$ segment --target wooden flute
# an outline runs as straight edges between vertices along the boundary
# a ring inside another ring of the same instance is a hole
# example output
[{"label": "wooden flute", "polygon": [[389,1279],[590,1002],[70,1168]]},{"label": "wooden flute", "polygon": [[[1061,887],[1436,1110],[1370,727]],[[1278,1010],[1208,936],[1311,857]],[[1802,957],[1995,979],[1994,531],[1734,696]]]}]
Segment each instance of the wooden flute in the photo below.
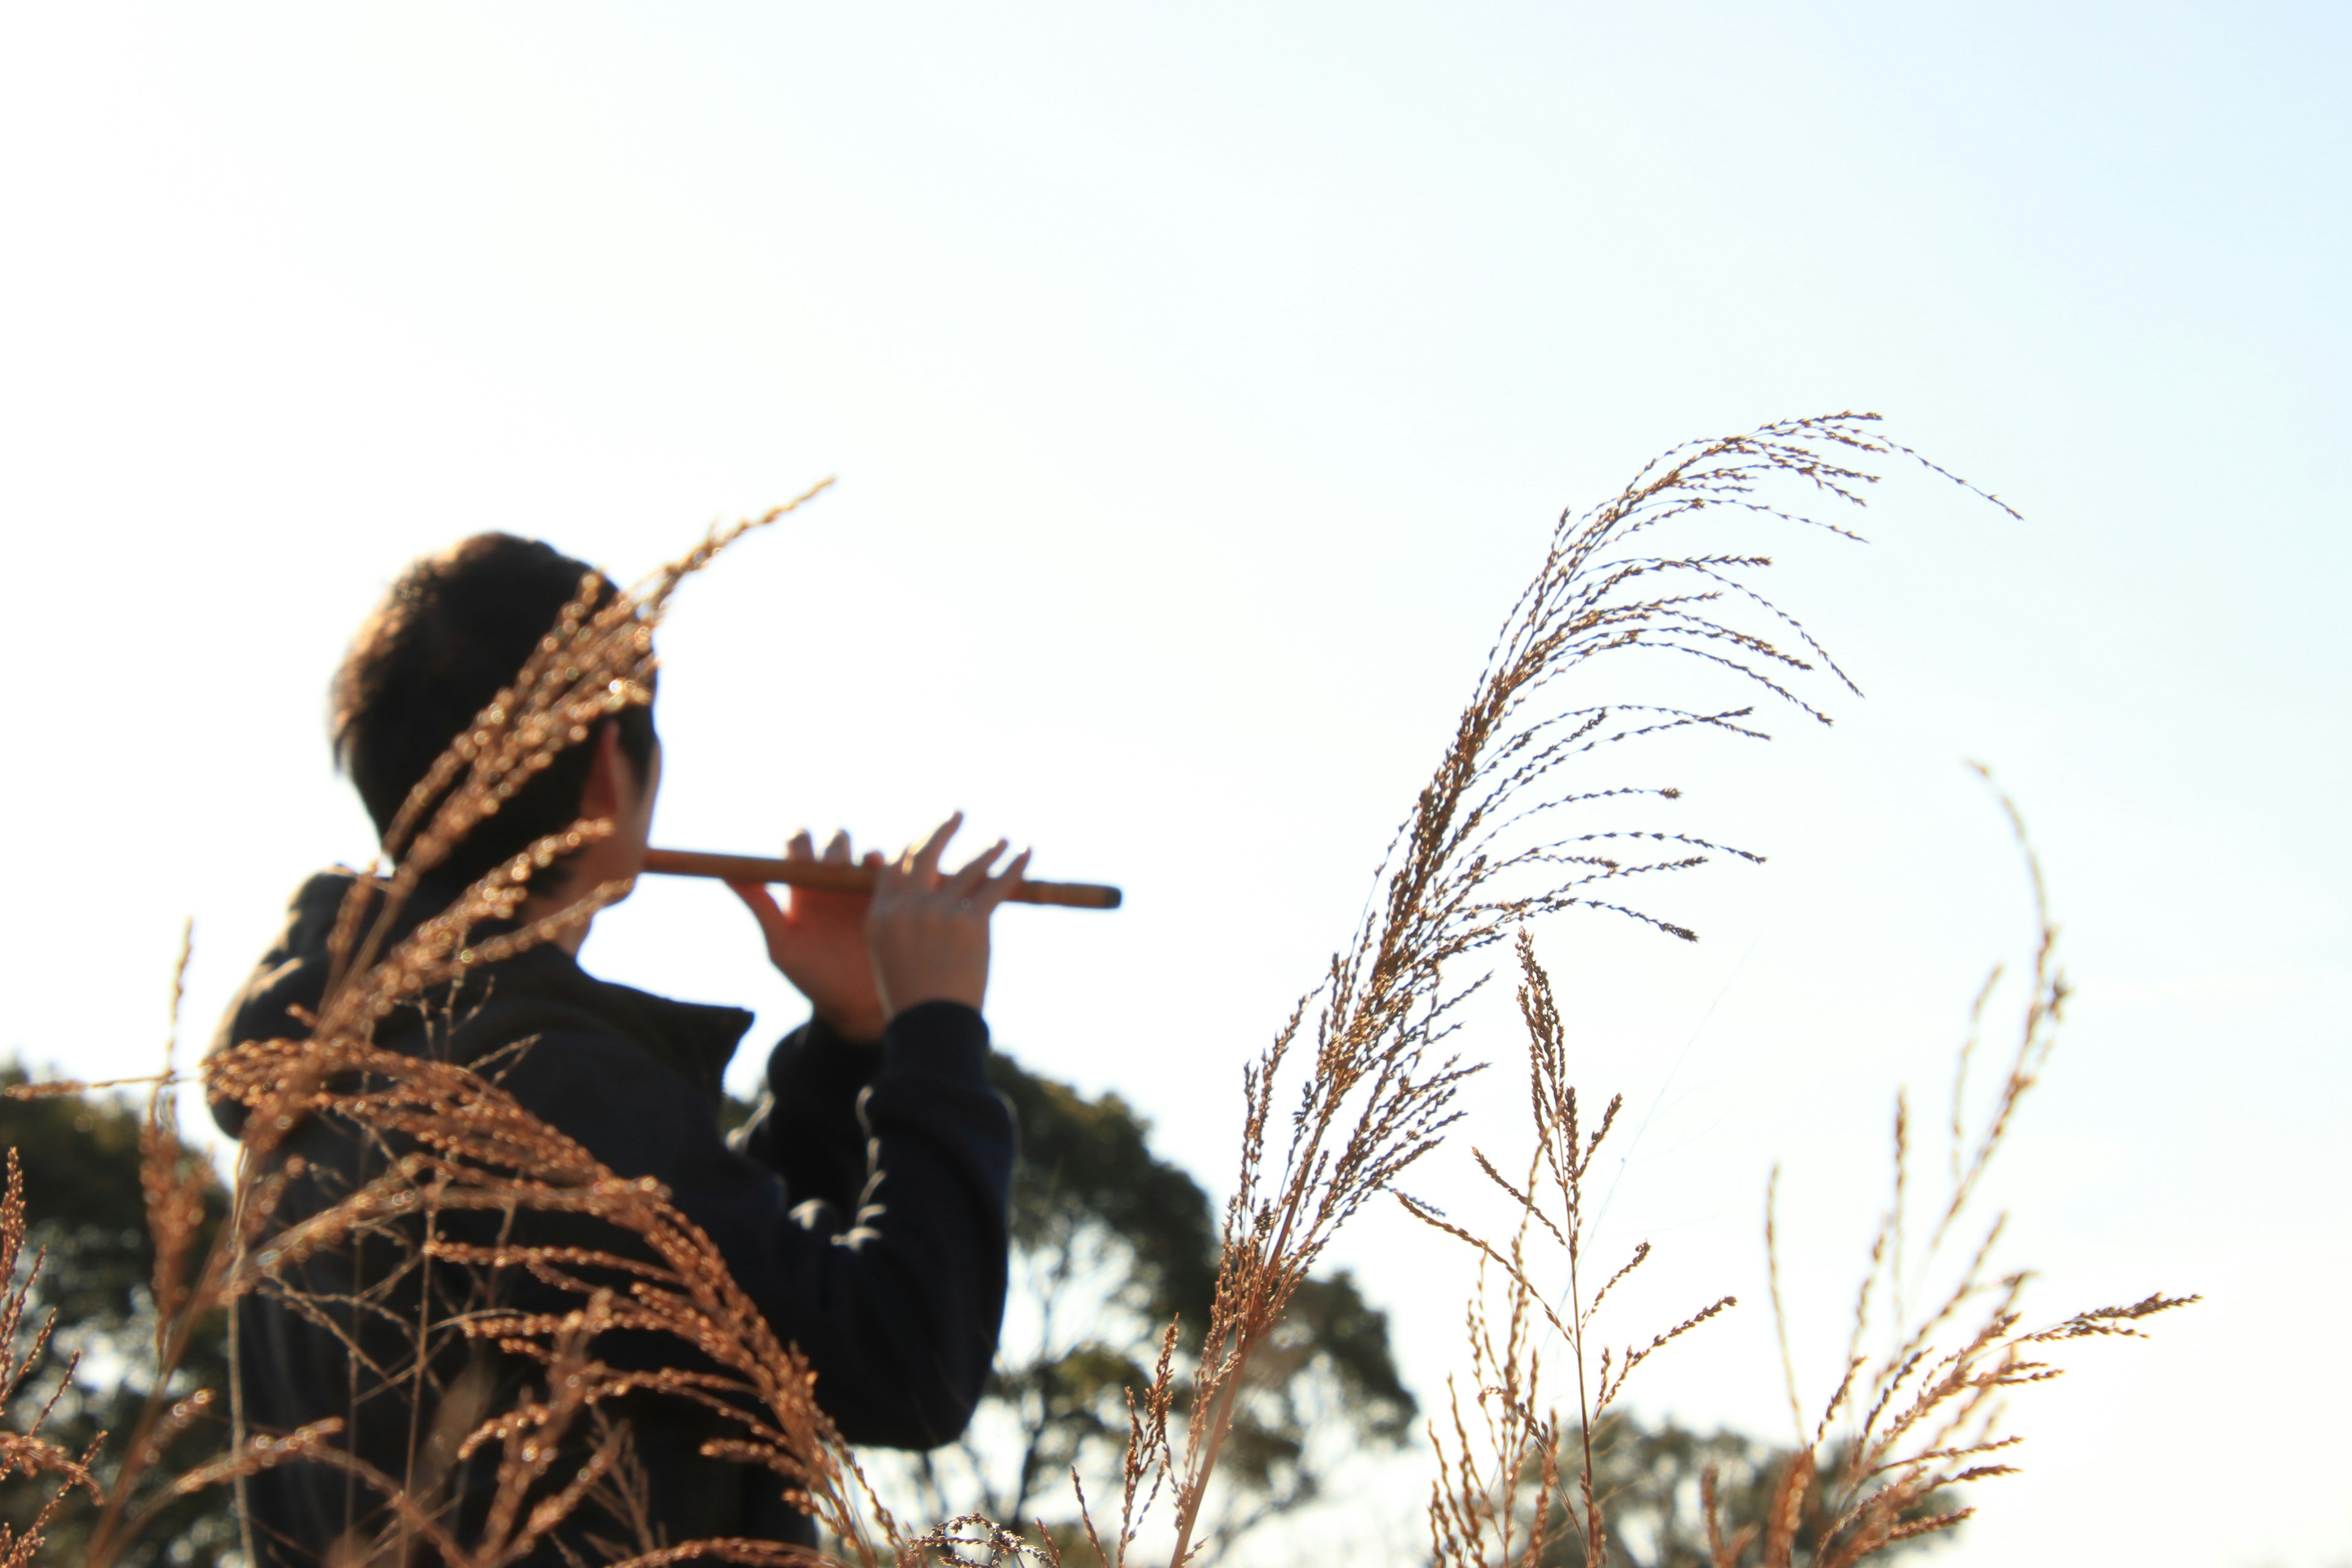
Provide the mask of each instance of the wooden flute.
[{"label": "wooden flute", "polygon": [[[862,865],[656,848],[646,850],[644,869],[648,873],[707,878],[743,883],[779,884],[846,892],[868,892],[874,888],[877,868]],[[1008,897],[1010,901],[1077,909],[1115,910],[1123,902],[1121,890],[1114,886],[1024,879]]]}]

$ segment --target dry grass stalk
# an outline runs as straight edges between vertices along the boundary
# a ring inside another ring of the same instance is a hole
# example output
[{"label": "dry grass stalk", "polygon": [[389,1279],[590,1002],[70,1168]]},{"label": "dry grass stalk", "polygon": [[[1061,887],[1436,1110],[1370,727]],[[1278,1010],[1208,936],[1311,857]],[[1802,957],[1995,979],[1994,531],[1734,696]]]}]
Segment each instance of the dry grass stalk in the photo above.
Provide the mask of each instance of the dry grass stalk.
[{"label": "dry grass stalk", "polygon": [[[1737,1303],[1725,1296],[1640,1345],[1601,1346],[1597,1360],[1591,1353],[1594,1321],[1610,1292],[1650,1258],[1646,1240],[1593,1289],[1584,1270],[1585,1228],[1584,1183],[1622,1104],[1613,1097],[1595,1128],[1583,1131],[1577,1089],[1568,1080],[1565,1035],[1550,984],[1524,930],[1517,934],[1520,1012],[1528,1035],[1529,1101],[1535,1138],[1525,1177],[1516,1184],[1474,1150],[1478,1168],[1508,1197],[1517,1217],[1509,1242],[1503,1249],[1406,1196],[1399,1200],[1419,1219],[1470,1246],[1481,1255],[1478,1285],[1466,1308],[1475,1436],[1457,1384],[1450,1381],[1451,1439],[1432,1424],[1429,1433],[1441,1462],[1427,1510],[1435,1562],[1447,1565],[1539,1564],[1553,1561],[1552,1515],[1574,1534],[1575,1563],[1598,1565],[1608,1560],[1605,1501],[1596,1484],[1595,1443],[1633,1370],[1656,1352]],[[1563,1422],[1545,1401],[1541,1349],[1532,1333],[1540,1324],[1565,1347],[1576,1387],[1575,1489],[1571,1498],[1562,1474]],[[1537,1282],[1537,1255],[1547,1241],[1562,1260],[1566,1290],[1559,1295]],[[1508,1310],[1499,1341],[1488,1317],[1487,1268],[1500,1272]]]},{"label": "dry grass stalk", "polygon": [[184,1147],[177,1135],[176,1056],[186,973],[193,951],[193,922],[184,927],[173,974],[163,1071],[151,1086],[146,1114],[140,1130],[141,1180],[148,1232],[155,1249],[151,1288],[155,1321],[156,1395],[145,1404],[125,1446],[125,1458],[113,1485],[105,1489],[101,1517],[89,1542],[94,1556],[119,1534],[137,1485],[170,1445],[210,1408],[217,1397],[214,1390],[198,1388],[168,1405],[162,1395],[204,1315],[186,1274],[191,1252],[202,1238],[208,1173],[201,1152]]},{"label": "dry grass stalk", "polygon": [[[384,850],[396,860],[384,898],[373,903],[354,894],[335,935],[339,970],[321,1012],[320,1032],[331,1034],[359,1023],[357,1016],[337,1010],[341,997],[366,991],[386,1016],[398,994],[384,995],[373,963],[420,879],[438,866],[465,837],[568,747],[585,742],[594,723],[628,707],[650,704],[656,660],[652,637],[679,584],[745,534],[773,523],[812,500],[832,483],[829,479],[769,512],[710,532],[687,554],[665,565],[644,584],[597,606],[599,583],[590,574],[511,683],[499,692],[417,782],[384,834]],[[557,848],[536,863],[549,865]]]},{"label": "dry grass stalk", "polygon": [[[1842,414],[1772,423],[1747,434],[1684,445],[1652,461],[1617,498],[1584,515],[1561,517],[1541,568],[1510,612],[1434,773],[1392,842],[1375,882],[1384,891],[1272,1044],[1244,1073],[1244,1125],[1239,1174],[1225,1216],[1218,1289],[1181,1442],[1139,1419],[1120,1525],[1105,1561],[1123,1564],[1137,1537],[1137,1473],[1165,1482],[1173,1504],[1171,1563],[1185,1563],[1202,1544],[1202,1505],[1255,1355],[1280,1323],[1292,1294],[1340,1226],[1437,1142],[1454,1120],[1454,1095],[1471,1068],[1448,1048],[1459,1008],[1482,980],[1448,981],[1446,966],[1476,955],[1529,918],[1578,907],[1610,910],[1688,940],[1695,932],[1630,906],[1618,889],[1641,876],[1693,868],[1717,854],[1761,858],[1682,832],[1601,827],[1574,832],[1552,825],[1571,808],[1679,796],[1672,787],[1596,787],[1560,780],[1605,747],[1687,728],[1762,738],[1752,704],[1706,710],[1557,700],[1565,681],[1597,658],[1640,648],[1693,660],[1825,723],[1829,718],[1797,686],[1820,672],[1852,686],[1804,628],[1745,580],[1770,561],[1755,555],[1643,553],[1640,535],[1716,509],[1849,532],[1771,499],[1779,481],[1859,507],[1877,478],[1862,464],[1912,453],[1877,433],[1875,415]],[[1307,1068],[1295,1085],[1284,1077],[1300,1046]]]},{"label": "dry grass stalk", "polygon": [[[1765,1208],[1770,1290],[1797,1439],[1755,1518],[1727,1520],[1717,1471],[1707,1468],[1700,1485],[1707,1563],[1714,1568],[1844,1568],[1905,1542],[1951,1529],[1974,1510],[1948,1503],[1951,1489],[2013,1472],[2000,1457],[2021,1439],[2004,1428],[2004,1391],[2059,1376],[2047,1347],[2085,1338],[2139,1337],[2141,1321],[2197,1299],[2156,1295],[2030,1328],[2021,1307],[2024,1273],[1993,1273],[1989,1260],[2003,1225],[1996,1216],[1952,1281],[1919,1312],[1916,1299],[2052,1052],[2067,993],[2038,865],[2026,848],[2038,913],[2033,967],[2007,1074],[1974,1132],[1964,1103],[1952,1116],[1951,1182],[1921,1258],[1905,1258],[1905,1217],[1912,1194],[1910,1114],[1897,1098],[1894,1195],[1874,1236],[1854,1316],[1844,1373],[1815,1420],[1805,1421],[1780,1290],[1775,1177]],[[1596,1486],[1595,1451],[1628,1374],[1650,1354],[1733,1303],[1727,1297],[1635,1348],[1586,1352],[1592,1315],[1612,1288],[1650,1255],[1646,1242],[1587,1300],[1581,1272],[1581,1181],[1618,1109],[1613,1100],[1595,1131],[1580,1135],[1578,1098],[1566,1081],[1561,1028],[1547,978],[1522,932],[1520,1005],[1530,1039],[1530,1105],[1537,1138],[1525,1181],[1514,1184],[1481,1153],[1478,1165],[1507,1196],[1517,1221],[1506,1248],[1406,1199],[1417,1215],[1479,1251],[1483,1273],[1469,1311],[1471,1401],[1454,1391],[1451,1433],[1431,1432],[1442,1463],[1428,1510],[1435,1561],[1448,1568],[1533,1568],[1556,1562],[1596,1568],[1609,1560],[1608,1499]],[[1540,1329],[1546,1326],[1573,1363],[1577,1426],[1572,1433],[1544,1399]],[[1528,1262],[1534,1245],[1546,1242],[1564,1258],[1564,1288],[1541,1279]],[[1500,1271],[1508,1310],[1499,1336],[1488,1314],[1486,1268]],[[1974,1052],[1990,986],[1974,1007],[1962,1063]],[[1885,1317],[1885,1351],[1864,1353],[1877,1313]],[[1575,1538],[1563,1544],[1552,1531],[1555,1520]],[[2014,805],[2000,802],[2023,844]]]},{"label": "dry grass stalk", "polygon": [[[1952,1281],[1920,1306],[1920,1296],[2014,1125],[2019,1104],[2037,1082],[2054,1047],[2069,988],[2057,959],[2057,937],[2042,875],[2013,802],[1995,791],[2026,864],[2035,905],[2036,940],[2008,1069],[1979,1126],[1970,1131],[1965,1084],[1999,969],[1979,992],[1958,1059],[1949,1121],[1948,1184],[1920,1258],[1906,1258],[1905,1221],[1912,1201],[1910,1115],[1899,1095],[1895,1118],[1893,1194],[1875,1235],[1856,1302],[1843,1374],[1809,1430],[1804,1420],[1780,1290],[1775,1182],[1767,1195],[1766,1236],[1775,1313],[1798,1444],[1761,1544],[1763,1568],[1788,1568],[1793,1546],[1780,1525],[1819,1490],[1829,1515],[1810,1558],[1811,1568],[1843,1568],[1901,1541],[1951,1529],[1975,1510],[1945,1502],[1949,1489],[2015,1472],[1999,1456],[2022,1440],[2006,1428],[2003,1390],[2054,1380],[2063,1370],[2046,1359],[2049,1346],[2085,1338],[2142,1337],[2138,1322],[2199,1300],[2153,1293],[2135,1302],[2079,1312],[2034,1328],[2021,1306],[2026,1271],[1995,1272],[1990,1261],[2007,1216],[1990,1219]],[[1875,1313],[1884,1315],[1885,1351],[1866,1353]],[[1746,1559],[1728,1544],[1716,1554],[1716,1568],[1735,1568]],[[1833,1446],[1832,1428],[1843,1420],[1846,1430]]]},{"label": "dry grass stalk", "polygon": [[[5,1435],[0,1463],[56,1472],[98,1496],[105,1513],[89,1543],[92,1568],[118,1559],[157,1510],[131,1506],[150,1466],[217,1393],[164,1396],[192,1326],[248,1291],[278,1289],[283,1271],[310,1250],[373,1237],[412,1251],[411,1265],[520,1269],[579,1299],[572,1311],[529,1316],[487,1312],[416,1325],[418,1367],[435,1336],[480,1337],[545,1367],[544,1394],[479,1415],[457,1445],[459,1458],[487,1447],[500,1455],[487,1528],[474,1541],[450,1535],[430,1476],[379,1474],[337,1446],[340,1420],[247,1442],[167,1482],[170,1497],[294,1461],[339,1467],[390,1506],[397,1538],[348,1546],[352,1561],[407,1563],[419,1549],[457,1568],[488,1568],[521,1561],[593,1494],[631,1505],[627,1432],[602,1406],[646,1388],[726,1412],[741,1432],[715,1451],[771,1471],[782,1489],[868,1564],[901,1557],[900,1534],[812,1396],[807,1363],[775,1338],[709,1238],[670,1206],[657,1184],[623,1181],[474,1070],[374,1047],[376,1024],[452,987],[475,970],[559,936],[628,890],[625,883],[599,886],[552,915],[478,941],[478,929],[514,919],[534,873],[611,829],[586,819],[537,841],[396,941],[402,906],[465,835],[606,715],[651,700],[652,634],[678,584],[745,532],[778,520],[824,487],[785,506],[710,535],[638,588],[596,606],[597,582],[588,579],[525,667],[415,789],[387,837],[390,874],[358,881],[336,921],[334,973],[306,1037],[250,1043],[215,1054],[205,1066],[206,1097],[247,1107],[232,1220],[192,1274],[187,1265],[202,1216],[191,1152],[176,1141],[172,1065],[152,1079],[142,1140],[142,1180],[156,1244],[157,1390],[113,1473],[105,1478],[26,1431]],[[291,1175],[273,1159],[291,1131],[310,1117],[336,1118],[392,1154],[381,1176],[289,1227],[276,1221]],[[611,1247],[460,1246],[434,1230],[435,1216],[477,1211],[556,1213],[602,1223]],[[783,1565],[832,1560],[782,1542],[729,1540],[656,1544],[638,1497],[636,1546],[610,1542],[604,1559],[640,1568],[697,1560]],[[621,1372],[594,1359],[594,1336],[614,1326],[658,1331],[693,1346],[717,1371]],[[14,1358],[29,1279],[0,1308],[1,1381],[11,1393],[38,1359],[47,1332]],[[22,1193],[12,1182],[0,1209],[0,1266],[14,1269],[23,1236]],[[568,1436],[587,1437],[587,1461],[559,1479],[551,1470]],[[0,1566],[29,1561],[38,1528],[0,1543]],[[288,1305],[331,1323],[334,1305],[287,1294]]]},{"label": "dry grass stalk", "polygon": [[[515,915],[530,876],[604,829],[588,821],[542,839],[400,940],[400,909],[469,831],[603,717],[650,699],[651,633],[677,584],[740,533],[790,509],[707,539],[641,589],[598,606],[588,581],[530,661],[417,786],[387,837],[389,875],[356,889],[336,926],[333,977],[307,1037],[238,1047],[208,1063],[206,1090],[249,1107],[233,1223],[176,1296],[183,1319],[264,1288],[299,1249],[362,1237],[404,1237],[428,1219],[412,1266],[521,1269],[578,1301],[560,1315],[475,1314],[418,1329],[484,1336],[546,1368],[545,1394],[479,1415],[461,1446],[501,1455],[486,1538],[458,1542],[443,1526],[429,1477],[373,1475],[335,1447],[336,1421],[237,1449],[180,1478],[175,1491],[295,1461],[341,1465],[394,1507],[400,1553],[417,1548],[468,1568],[518,1561],[592,1494],[629,1498],[628,1444],[601,1406],[643,1388],[725,1409],[743,1433],[724,1453],[766,1468],[866,1563],[964,1550],[1056,1558],[984,1521],[960,1521],[907,1542],[809,1395],[804,1364],[769,1333],[709,1242],[649,1184],[622,1182],[477,1074],[375,1047],[375,1024],[488,963],[562,932],[626,889],[610,885],[518,931],[475,942],[478,928]],[[1611,503],[1559,524],[1541,570],[1511,612],[1436,772],[1390,847],[1374,905],[1274,1042],[1245,1072],[1242,1171],[1225,1217],[1219,1288],[1179,1436],[1172,1349],[1132,1408],[1118,1531],[1084,1525],[1097,1557],[1124,1565],[1157,1499],[1171,1499],[1174,1564],[1207,1545],[1202,1510],[1236,1405],[1295,1291],[1339,1227],[1444,1136],[1467,1065],[1448,1047],[1461,1006],[1484,980],[1445,976],[1533,916],[1581,906],[1609,910],[1688,940],[1692,931],[1625,903],[1620,885],[1742,850],[1655,828],[1554,829],[1558,813],[1679,792],[1554,783],[1605,746],[1687,728],[1761,738],[1753,704],[1706,710],[1558,701],[1559,682],[1601,655],[1638,647],[1693,658],[1826,723],[1799,682],[1820,672],[1851,686],[1810,635],[1745,581],[1764,556],[1638,553],[1635,536],[1715,508],[1815,524],[1768,498],[1774,480],[1859,506],[1876,477],[1862,465],[1910,452],[1876,434],[1874,416],[1847,414],[1780,423],[1666,453]],[[1493,1412],[1519,1454],[1542,1447],[1541,1484],[1558,1490],[1557,1422],[1537,1413],[1530,1329],[1540,1316],[1571,1335],[1587,1415],[1606,1410],[1634,1364],[1713,1310],[1582,1377],[1583,1331],[1608,1285],[1560,1318],[1531,1293],[1496,1340],[1475,1303],[1471,1321],[1505,1394]],[[286,1176],[273,1163],[287,1131],[309,1116],[341,1118],[388,1153],[384,1176],[275,1236]],[[1579,1144],[1564,1079],[1538,1063],[1538,1100],[1565,1128],[1530,1169],[1523,1227],[1508,1253],[1482,1249],[1525,1292],[1538,1175],[1563,1190],[1571,1236],[1591,1143]],[[459,1244],[433,1232],[432,1215],[528,1210],[590,1217],[620,1237],[611,1248]],[[620,1323],[675,1335],[719,1370],[634,1374],[599,1364],[589,1350],[598,1331]],[[738,1540],[656,1545],[644,1531],[604,1554],[641,1567],[701,1559],[768,1563],[811,1560],[798,1548]],[[153,1212],[173,1225],[173,1145],[157,1132]],[[548,1469],[561,1438],[588,1436],[589,1461],[558,1486]],[[1578,1500],[1586,1545],[1606,1551],[1587,1468]],[[2113,1331],[2126,1318],[2090,1314],[2050,1332]],[[131,1514],[94,1562],[109,1560],[141,1523]]]},{"label": "dry grass stalk", "polygon": [[171,1326],[184,1321],[189,1291],[184,1271],[190,1251],[200,1238],[207,1173],[199,1157],[178,1142],[176,1098],[169,1087],[175,1075],[175,1053],[187,965],[192,955],[193,922],[184,929],[173,982],[171,1016],[163,1073],[150,1096],[147,1116],[141,1129],[142,1180],[149,1234],[156,1247],[152,1284],[158,1338],[155,1352],[160,1359],[168,1354],[163,1337]]},{"label": "dry grass stalk", "polygon": [[[458,1445],[459,1460],[493,1443],[504,1450],[484,1538],[457,1543],[425,1514],[405,1522],[454,1565],[516,1562],[569,1514],[614,1462],[620,1438],[609,1434],[595,1447],[588,1472],[550,1493],[543,1485],[566,1436],[600,1405],[643,1389],[708,1405],[738,1423],[740,1437],[717,1447],[728,1457],[768,1468],[793,1500],[872,1563],[885,1559],[869,1536],[895,1541],[896,1525],[869,1500],[847,1448],[809,1394],[814,1377],[797,1352],[777,1341],[709,1238],[670,1205],[657,1183],[619,1178],[572,1141],[530,1114],[476,1071],[358,1043],[272,1042],[215,1059],[213,1091],[277,1115],[336,1117],[405,1149],[377,1179],[321,1213],[284,1229],[251,1256],[235,1289],[261,1289],[317,1249],[376,1237],[395,1244],[419,1212],[510,1214],[520,1208],[590,1218],[613,1231],[612,1247],[467,1244],[427,1238],[424,1257],[466,1268],[517,1268],[578,1299],[581,1306],[562,1315],[484,1311],[456,1323],[456,1331],[545,1365],[548,1395],[486,1415]],[[614,1328],[658,1331],[690,1345],[719,1370],[633,1372],[605,1366],[588,1352],[595,1335]],[[703,1542],[698,1554],[734,1561],[820,1562],[793,1547]],[[394,1503],[415,1489],[410,1478],[367,1478]],[[310,1083],[303,1099],[289,1097],[289,1081]]]},{"label": "dry grass stalk", "polygon": [[1049,1568],[1060,1568],[1062,1558],[1043,1521],[1039,1523],[1036,1542],[982,1514],[972,1513],[948,1519],[921,1536],[915,1545],[946,1568],[1005,1568],[1008,1564],[1038,1563]]},{"label": "dry grass stalk", "polygon": [[[5,1294],[0,1294],[0,1410],[10,1406],[41,1362],[56,1321],[52,1311],[35,1328],[27,1322],[32,1296],[44,1259],[38,1252],[29,1262],[22,1257],[26,1230],[24,1183],[16,1150],[7,1151],[5,1191],[0,1189],[0,1282],[5,1282]],[[19,1473],[58,1476],[60,1483],[37,1517],[20,1531],[0,1524],[0,1568],[20,1568],[35,1560],[48,1518],[74,1488],[102,1497],[104,1489],[91,1469],[97,1448],[76,1458],[38,1433],[74,1373],[76,1358],[68,1358],[50,1396],[21,1430],[0,1431],[0,1478]]]}]

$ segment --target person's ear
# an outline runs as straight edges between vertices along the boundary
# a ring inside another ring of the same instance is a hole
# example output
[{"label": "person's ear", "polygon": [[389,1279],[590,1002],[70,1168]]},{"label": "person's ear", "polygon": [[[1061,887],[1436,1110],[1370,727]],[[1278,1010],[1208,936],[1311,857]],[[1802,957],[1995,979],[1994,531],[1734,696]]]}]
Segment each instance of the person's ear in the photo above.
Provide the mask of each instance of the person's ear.
[{"label": "person's ear", "polygon": [[600,725],[591,743],[592,757],[589,773],[583,788],[579,815],[584,818],[618,818],[626,804],[633,798],[635,781],[629,762],[619,750],[618,726],[608,721]]}]

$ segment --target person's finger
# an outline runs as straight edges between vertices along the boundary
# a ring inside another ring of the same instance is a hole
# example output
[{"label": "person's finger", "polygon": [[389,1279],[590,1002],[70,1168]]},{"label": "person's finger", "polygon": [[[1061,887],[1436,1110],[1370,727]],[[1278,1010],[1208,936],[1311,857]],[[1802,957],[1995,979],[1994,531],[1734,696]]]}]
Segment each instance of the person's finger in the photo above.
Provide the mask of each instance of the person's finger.
[{"label": "person's finger", "polygon": [[851,842],[845,829],[837,829],[828,843],[823,858],[824,861],[830,864],[849,864],[853,858]]},{"label": "person's finger", "polygon": [[918,847],[910,846],[898,856],[884,856],[879,851],[869,853],[868,862],[877,868],[870,912],[893,906],[916,881],[912,868]]},{"label": "person's finger", "polygon": [[1011,896],[1024,879],[1034,851],[1025,847],[1008,863],[1002,872],[988,879],[969,895],[971,906],[984,913],[991,911]]},{"label": "person's finger", "polygon": [[942,823],[918,847],[911,851],[908,858],[908,868],[921,886],[928,888],[937,886],[939,858],[946,845],[963,822],[963,813],[957,811]]},{"label": "person's finger", "polygon": [[783,911],[765,886],[754,883],[730,882],[726,884],[751,910],[765,930],[784,921]]},{"label": "person's finger", "polygon": [[1004,852],[1009,846],[1006,840],[1000,838],[994,845],[943,880],[940,887],[941,892],[961,898],[969,897],[987,878],[990,868]]},{"label": "person's finger", "polygon": [[792,860],[814,859],[813,837],[808,829],[803,828],[793,835],[786,847],[786,858]]}]

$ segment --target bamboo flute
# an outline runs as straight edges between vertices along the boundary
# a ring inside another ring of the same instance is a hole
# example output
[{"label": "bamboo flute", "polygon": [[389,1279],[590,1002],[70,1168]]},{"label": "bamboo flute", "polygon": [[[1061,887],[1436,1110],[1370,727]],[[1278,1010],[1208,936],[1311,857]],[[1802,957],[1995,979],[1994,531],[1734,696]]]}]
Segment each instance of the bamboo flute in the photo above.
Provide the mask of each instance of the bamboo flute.
[{"label": "bamboo flute", "polygon": [[[877,869],[868,866],[807,859],[788,859],[656,848],[646,850],[643,870],[650,873],[706,878],[744,883],[780,884],[845,892],[869,892],[875,884]],[[1024,880],[1009,894],[1010,901],[1077,909],[1115,910],[1122,904],[1122,890],[1111,885]]]}]

